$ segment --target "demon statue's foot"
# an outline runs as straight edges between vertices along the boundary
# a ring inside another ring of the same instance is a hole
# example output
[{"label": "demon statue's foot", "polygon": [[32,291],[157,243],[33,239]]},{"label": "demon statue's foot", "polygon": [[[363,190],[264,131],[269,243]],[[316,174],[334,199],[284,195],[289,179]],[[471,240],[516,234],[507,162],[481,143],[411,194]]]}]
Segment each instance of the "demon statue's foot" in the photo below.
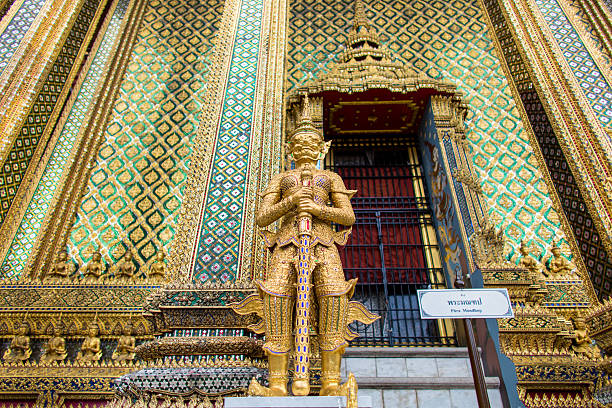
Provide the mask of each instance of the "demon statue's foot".
[{"label": "demon statue's foot", "polygon": [[322,387],[319,395],[323,396],[327,395],[332,396],[346,396],[348,402],[352,399],[356,400],[357,396],[358,388],[355,376],[351,373],[349,373],[348,379],[345,383],[341,385],[336,381],[323,381]]},{"label": "demon statue's foot", "polygon": [[277,384],[271,383],[269,387],[262,386],[255,378],[252,378],[247,391],[247,396],[287,396],[288,394],[286,384]]}]

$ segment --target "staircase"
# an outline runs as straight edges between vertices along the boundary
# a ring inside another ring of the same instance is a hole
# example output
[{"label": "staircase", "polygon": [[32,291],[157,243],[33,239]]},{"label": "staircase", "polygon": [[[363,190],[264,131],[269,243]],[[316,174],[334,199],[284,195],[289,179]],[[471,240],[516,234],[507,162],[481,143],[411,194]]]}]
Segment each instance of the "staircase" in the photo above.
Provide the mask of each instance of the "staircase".
[{"label": "staircase", "polygon": [[[384,347],[351,347],[346,350],[341,373],[345,379],[349,371],[356,376],[359,387],[359,395],[371,395],[374,408],[478,408],[467,348],[427,347],[420,348],[400,347],[394,348]],[[486,381],[491,408],[503,408],[500,390],[500,380],[496,377],[487,377]]]}]

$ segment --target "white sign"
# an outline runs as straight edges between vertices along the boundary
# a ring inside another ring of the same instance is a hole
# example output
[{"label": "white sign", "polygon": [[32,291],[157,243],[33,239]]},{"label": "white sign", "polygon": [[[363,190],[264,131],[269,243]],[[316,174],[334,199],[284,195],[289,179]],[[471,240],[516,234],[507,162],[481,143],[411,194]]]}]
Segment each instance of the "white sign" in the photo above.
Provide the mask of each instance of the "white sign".
[{"label": "white sign", "polygon": [[507,289],[503,288],[497,288],[493,289],[429,289],[417,291],[420,310],[421,319],[430,319],[449,318],[453,319],[464,318],[510,318],[514,317]]}]

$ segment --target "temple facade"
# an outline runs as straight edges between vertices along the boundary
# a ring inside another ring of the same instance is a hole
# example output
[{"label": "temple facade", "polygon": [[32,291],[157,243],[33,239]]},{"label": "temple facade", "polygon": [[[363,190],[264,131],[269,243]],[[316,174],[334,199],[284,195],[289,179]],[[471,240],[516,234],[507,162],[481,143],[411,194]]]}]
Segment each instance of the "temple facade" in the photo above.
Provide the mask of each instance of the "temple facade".
[{"label": "temple facade", "polygon": [[[350,294],[376,316],[350,323],[351,339],[340,371],[343,378],[353,372],[361,395],[371,396],[375,407],[476,407],[477,403],[463,325],[458,320],[425,320],[420,317],[417,290],[453,288],[458,279],[471,288],[506,288],[511,298],[514,318],[473,320],[491,407],[604,407],[612,403],[612,221],[612,3],[608,0],[49,0],[0,0],[0,407],[224,407],[224,398],[245,395],[252,378],[267,385],[269,369],[259,317],[232,309],[258,291],[256,283],[269,277],[274,223],[263,232],[255,223],[266,189],[275,174],[297,168],[287,143],[305,116],[329,149],[315,167],[337,173],[342,179],[356,218],[351,233],[333,224],[333,236],[347,281],[357,279]],[[321,347],[315,334],[310,353],[312,395],[321,389]]]}]

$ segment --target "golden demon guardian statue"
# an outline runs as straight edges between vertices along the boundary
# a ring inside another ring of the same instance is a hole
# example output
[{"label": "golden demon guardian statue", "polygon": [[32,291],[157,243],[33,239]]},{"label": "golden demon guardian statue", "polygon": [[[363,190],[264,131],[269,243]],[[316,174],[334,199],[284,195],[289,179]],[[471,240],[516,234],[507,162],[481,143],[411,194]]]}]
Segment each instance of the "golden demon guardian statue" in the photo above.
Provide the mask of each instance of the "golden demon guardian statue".
[{"label": "golden demon guardian statue", "polygon": [[[259,292],[232,306],[238,314],[257,313],[263,320],[250,328],[258,333],[265,333],[264,349],[269,360],[269,387],[264,387],[253,378],[249,387],[249,395],[270,396],[287,396],[289,355],[293,350],[294,374],[291,390],[294,395],[309,395],[310,333],[317,333],[322,366],[320,395],[343,395],[352,400],[356,397],[357,385],[352,372],[346,384],[340,385],[340,363],[348,341],[358,336],[347,327],[354,319],[368,325],[379,317],[371,313],[359,302],[349,300],[353,294],[357,279],[346,281],[336,244],[345,245],[351,229],[336,232],[332,229],[331,222],[349,227],[356,221],[350,200],[355,191],[347,190],[340,176],[330,171],[315,169],[316,162],[324,157],[331,142],[325,143],[320,132],[315,128],[310,117],[308,99],[305,96],[301,121],[289,140],[289,150],[296,164],[296,169],[283,172],[273,177],[267,189],[261,194],[262,201],[256,216],[258,227],[266,227],[282,218],[278,232],[263,231],[265,242],[271,253],[266,279],[255,282]],[[318,318],[310,316],[315,296],[318,307]],[[314,282],[314,297],[310,290]]]}]

